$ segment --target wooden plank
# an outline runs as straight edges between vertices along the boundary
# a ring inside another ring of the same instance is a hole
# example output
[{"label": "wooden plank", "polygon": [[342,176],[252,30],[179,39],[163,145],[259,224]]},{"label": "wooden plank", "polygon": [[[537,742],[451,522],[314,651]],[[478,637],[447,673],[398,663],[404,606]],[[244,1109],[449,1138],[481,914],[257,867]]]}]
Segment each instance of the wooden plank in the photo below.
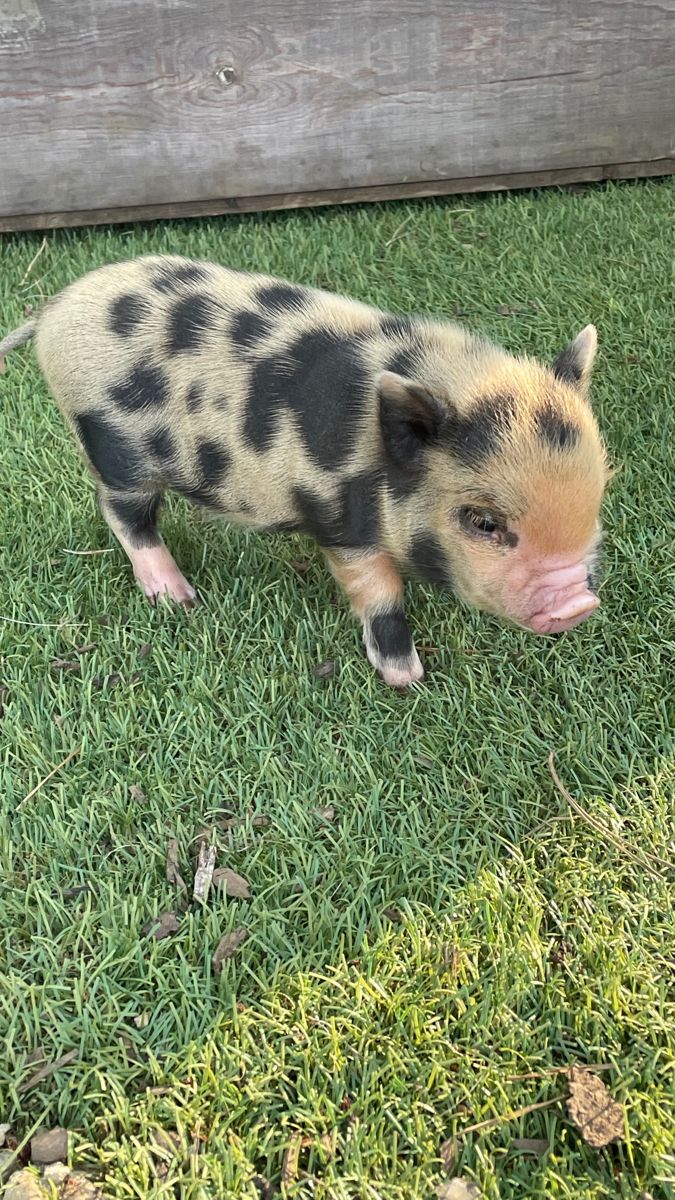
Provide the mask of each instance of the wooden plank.
[{"label": "wooden plank", "polygon": [[0,0],[0,215],[70,213],[238,201],[249,208],[251,197],[284,197],[414,184],[577,169],[587,164],[647,162],[672,156],[675,124],[675,0],[646,5],[640,0],[470,0],[287,0],[71,0]]},{"label": "wooden plank", "polygon": [[425,181],[421,183],[273,195],[147,206],[36,214],[0,215],[0,232],[10,232],[194,217],[203,217],[262,211],[381,201],[393,199],[411,199],[464,193],[534,188],[613,180],[655,177],[675,174],[675,158],[645,162],[612,164],[604,167],[584,167],[561,171],[546,171],[462,179]]}]

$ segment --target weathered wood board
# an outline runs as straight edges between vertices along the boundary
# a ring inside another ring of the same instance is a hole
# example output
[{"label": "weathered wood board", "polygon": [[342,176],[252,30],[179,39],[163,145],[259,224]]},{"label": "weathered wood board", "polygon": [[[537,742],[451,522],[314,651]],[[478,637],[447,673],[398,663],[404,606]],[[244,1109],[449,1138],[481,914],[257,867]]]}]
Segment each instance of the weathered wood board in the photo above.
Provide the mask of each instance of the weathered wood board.
[{"label": "weathered wood board", "polygon": [[347,0],[109,0],[0,0],[0,230],[161,215],[240,210],[585,179],[667,173],[675,169],[675,0]]}]

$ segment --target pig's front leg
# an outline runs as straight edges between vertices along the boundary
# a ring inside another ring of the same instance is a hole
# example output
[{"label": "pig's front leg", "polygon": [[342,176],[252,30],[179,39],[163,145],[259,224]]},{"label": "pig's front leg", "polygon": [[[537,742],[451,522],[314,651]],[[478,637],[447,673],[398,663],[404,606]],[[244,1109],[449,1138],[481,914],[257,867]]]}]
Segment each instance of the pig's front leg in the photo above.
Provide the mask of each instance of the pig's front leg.
[{"label": "pig's front leg", "polygon": [[351,602],[352,608],[361,621],[368,660],[379,671],[386,683],[394,687],[404,687],[423,678],[424,673],[405,614],[403,599],[403,583],[394,562],[387,553],[368,551],[337,552],[331,551],[325,553],[333,574]]}]

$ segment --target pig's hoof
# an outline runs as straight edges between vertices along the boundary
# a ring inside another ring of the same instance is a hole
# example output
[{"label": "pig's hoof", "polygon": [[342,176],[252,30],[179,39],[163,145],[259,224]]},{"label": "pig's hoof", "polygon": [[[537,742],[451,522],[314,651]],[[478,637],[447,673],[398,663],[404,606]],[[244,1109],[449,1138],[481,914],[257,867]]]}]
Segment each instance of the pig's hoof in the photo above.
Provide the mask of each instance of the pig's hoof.
[{"label": "pig's hoof", "polygon": [[399,689],[405,688],[414,683],[421,681],[424,676],[424,671],[417,652],[413,649],[412,654],[403,658],[389,659],[376,656],[377,662],[369,655],[370,661],[376,668],[385,682],[390,686]]},{"label": "pig's hoof", "polygon": [[161,600],[169,600],[180,605],[185,608],[191,608],[198,603],[197,594],[179,571],[175,576],[159,579],[147,579],[138,581],[147,599],[154,605]]}]

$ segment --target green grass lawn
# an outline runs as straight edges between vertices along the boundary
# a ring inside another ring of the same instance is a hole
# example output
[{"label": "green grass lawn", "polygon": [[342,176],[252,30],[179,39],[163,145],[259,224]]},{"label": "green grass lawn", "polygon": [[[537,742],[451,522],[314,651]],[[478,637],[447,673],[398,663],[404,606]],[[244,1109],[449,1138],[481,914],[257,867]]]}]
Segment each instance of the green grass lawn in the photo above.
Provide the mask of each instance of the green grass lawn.
[{"label": "green grass lawn", "polygon": [[[286,1194],[323,1200],[430,1198],[446,1176],[438,1147],[456,1137],[454,1173],[476,1180],[487,1198],[675,1196],[674,788],[675,528],[675,409],[672,396],[675,325],[675,182],[664,182],[47,234],[7,237],[0,248],[0,307],[3,333],[22,322],[24,312],[91,267],[143,252],[184,252],[340,290],[382,306],[461,318],[516,350],[550,356],[591,319],[602,339],[593,395],[617,472],[606,507],[606,567],[601,613],[581,629],[550,642],[510,629],[420,585],[409,586],[409,611],[428,672],[425,682],[403,697],[377,680],[318,551],[305,539],[263,537],[207,522],[178,500],[168,503],[163,529],[178,561],[207,602],[192,614],[150,608],[133,586],[126,561],[114,545],[93,504],[92,488],[27,349],[12,354],[0,383],[0,639],[3,709],[0,778],[0,1115],[21,1141],[39,1124],[69,1126],[77,1161],[103,1179],[107,1197],[258,1197],[257,1175],[280,1189],[285,1153],[301,1143],[297,1176],[288,1164]],[[627,1141],[603,1151],[587,1146],[567,1116],[565,1068],[574,1062],[612,1064],[601,1076],[627,1113]],[[178,839],[180,871],[190,886],[200,833],[211,827],[219,859],[249,880],[252,898],[232,900],[212,891],[205,905],[184,905],[164,876],[167,842]],[[217,975],[210,962],[220,936],[244,925],[250,935]],[[21,1090],[38,1048],[49,1062],[71,1053],[74,1060],[36,1086]],[[551,748],[562,779],[595,826],[572,810],[554,787],[546,762]],[[143,932],[153,916],[176,911],[179,930],[160,942]],[[21,801],[67,754],[82,750],[21,807]],[[339,667],[331,679],[311,674],[326,659]],[[510,1120],[508,1114],[543,1101],[549,1106]],[[519,1146],[522,1138],[546,1140],[536,1153]]]}]

